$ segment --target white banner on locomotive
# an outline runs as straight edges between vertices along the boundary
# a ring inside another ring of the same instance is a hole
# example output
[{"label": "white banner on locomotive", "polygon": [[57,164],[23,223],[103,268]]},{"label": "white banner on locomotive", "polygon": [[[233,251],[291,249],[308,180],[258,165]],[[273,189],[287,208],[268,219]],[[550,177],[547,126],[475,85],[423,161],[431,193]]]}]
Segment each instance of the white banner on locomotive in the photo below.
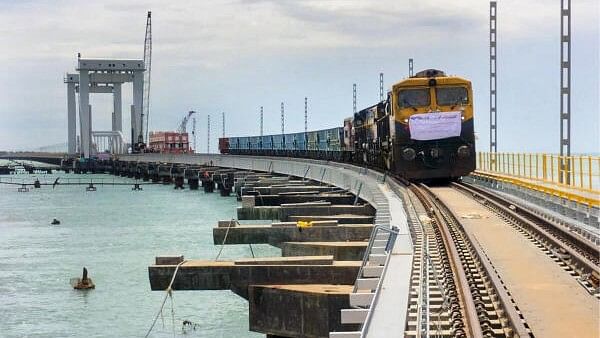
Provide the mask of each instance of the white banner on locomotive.
[{"label": "white banner on locomotive", "polygon": [[409,117],[409,128],[411,139],[420,141],[441,139],[460,136],[461,132],[462,113],[459,111],[452,111],[450,112],[427,113],[421,114],[415,114]]}]

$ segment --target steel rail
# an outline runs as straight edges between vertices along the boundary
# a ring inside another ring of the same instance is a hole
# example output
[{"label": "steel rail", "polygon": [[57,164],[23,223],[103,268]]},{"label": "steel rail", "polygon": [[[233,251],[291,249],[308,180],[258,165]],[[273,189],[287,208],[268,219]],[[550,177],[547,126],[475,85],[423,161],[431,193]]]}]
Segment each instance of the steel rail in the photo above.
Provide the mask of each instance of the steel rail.
[{"label": "steel rail", "polygon": [[484,337],[477,315],[476,307],[470,289],[457,249],[451,238],[448,228],[444,224],[446,223],[442,214],[437,206],[437,202],[433,200],[425,191],[424,185],[421,186],[411,185],[412,190],[426,207],[435,220],[442,237],[447,255],[450,261],[454,276],[454,278],[457,282],[457,294],[460,300],[460,310],[464,319],[464,325],[467,331],[467,336],[477,338]]},{"label": "steel rail", "polygon": [[[563,251],[557,253],[558,258],[565,262],[568,265],[573,267],[582,275],[588,274],[591,278],[590,282],[598,289],[600,274],[600,267],[598,264],[598,247],[593,244],[579,235],[568,232],[562,227],[557,225],[522,208],[514,206],[514,203],[508,201],[501,197],[472,186],[463,183],[451,185],[456,189],[473,195],[484,200],[487,204],[492,206],[501,214],[516,222],[528,232],[532,233],[533,237],[541,238],[540,242],[552,252],[555,253],[556,249]],[[561,255],[568,254],[570,259],[564,259]],[[514,207],[514,211],[510,206]]]},{"label": "steel rail", "polygon": [[[453,260],[459,263],[461,268],[459,277],[464,277],[465,282],[461,282],[461,289],[464,295],[465,287],[469,287],[466,291],[471,298],[473,307],[466,303],[464,310],[468,313],[471,328],[474,322],[478,323],[477,329],[485,335],[494,334],[491,325],[491,320],[485,308],[486,304],[494,308],[505,336],[514,337],[531,337],[533,333],[526,327],[525,320],[518,312],[514,302],[480,246],[473,236],[465,231],[464,227],[455,213],[439,199],[435,192],[424,185],[419,188],[427,193],[429,202],[428,206],[436,218],[436,222],[442,231],[447,250],[452,253]],[[488,301],[482,302],[486,292],[490,299],[497,300],[491,303]],[[450,245],[446,243],[453,241]],[[482,282],[477,282],[480,278]],[[483,286],[478,285],[483,282]]]},{"label": "steel rail", "polygon": [[597,257],[598,247],[598,243],[577,231],[577,227],[569,227],[545,218],[539,215],[525,207],[507,199],[504,197],[485,190],[472,184],[464,183],[459,184],[455,183],[452,185],[460,189],[463,188],[486,199],[495,201],[502,205],[510,207],[511,205],[517,208],[511,209],[513,212],[521,217],[540,224],[544,227],[546,227],[551,231],[555,230],[571,242],[577,247],[583,247],[587,252],[594,253]]},{"label": "steel rail", "polygon": [[[507,321],[507,326],[510,330],[509,334],[514,337],[530,337],[531,335],[530,330],[524,325],[522,317],[516,310],[515,305],[507,291],[504,287],[502,282],[497,274],[480,246],[472,234],[464,230],[464,227],[455,212],[446,206],[438,198],[437,201],[443,205],[456,224],[459,226],[462,233],[470,243],[477,260],[480,263],[484,273],[489,279],[492,289],[502,306],[503,316]],[[430,190],[429,191],[434,195],[436,194]]]}]

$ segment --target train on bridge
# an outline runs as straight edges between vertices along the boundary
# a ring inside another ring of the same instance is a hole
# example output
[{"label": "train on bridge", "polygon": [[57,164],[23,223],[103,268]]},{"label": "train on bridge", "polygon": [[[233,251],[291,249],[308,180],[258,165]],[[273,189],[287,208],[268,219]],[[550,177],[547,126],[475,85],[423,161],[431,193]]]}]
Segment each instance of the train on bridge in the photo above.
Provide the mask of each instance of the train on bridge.
[{"label": "train on bridge", "polygon": [[369,166],[409,180],[428,180],[433,179],[454,180],[475,171],[476,159],[473,114],[473,103],[472,86],[469,80],[455,76],[448,76],[440,70],[429,69],[420,72],[393,85],[385,100],[361,110],[343,121],[343,127],[296,133],[255,136],[219,138],[219,151],[224,154],[298,157],[343,162]]}]

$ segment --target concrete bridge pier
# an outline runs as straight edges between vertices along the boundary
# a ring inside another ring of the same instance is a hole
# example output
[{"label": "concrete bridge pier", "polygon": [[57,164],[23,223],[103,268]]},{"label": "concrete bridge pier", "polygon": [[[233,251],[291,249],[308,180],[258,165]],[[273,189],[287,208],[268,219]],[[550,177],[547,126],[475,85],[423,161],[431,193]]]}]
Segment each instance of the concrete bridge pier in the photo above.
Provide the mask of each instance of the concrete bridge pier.
[{"label": "concrete bridge pier", "polygon": [[198,190],[199,186],[199,179],[197,178],[188,178],[188,183],[190,191],[191,190]]},{"label": "concrete bridge pier", "polygon": [[178,189],[184,189],[184,178],[180,176],[178,176],[174,178],[174,183],[175,187],[173,188]]},{"label": "concrete bridge pier", "polygon": [[225,197],[230,195],[232,191],[232,187],[228,187],[227,185],[222,183],[218,183],[218,188],[221,196]]},{"label": "concrete bridge pier", "polygon": [[204,189],[204,192],[209,193],[210,193],[214,192],[215,184],[213,180],[202,180],[202,185]]}]

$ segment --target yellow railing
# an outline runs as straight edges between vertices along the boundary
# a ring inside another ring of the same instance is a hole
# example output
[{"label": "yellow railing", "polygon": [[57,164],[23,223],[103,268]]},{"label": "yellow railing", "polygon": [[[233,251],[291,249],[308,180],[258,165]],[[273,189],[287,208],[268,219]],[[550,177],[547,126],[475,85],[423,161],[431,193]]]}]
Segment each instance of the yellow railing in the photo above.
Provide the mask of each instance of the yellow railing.
[{"label": "yellow railing", "polygon": [[528,179],[562,186],[574,189],[597,193],[600,192],[600,156],[577,155],[571,156],[561,156],[552,154],[526,153],[495,153],[481,152],[477,154],[477,169],[483,171]]}]

